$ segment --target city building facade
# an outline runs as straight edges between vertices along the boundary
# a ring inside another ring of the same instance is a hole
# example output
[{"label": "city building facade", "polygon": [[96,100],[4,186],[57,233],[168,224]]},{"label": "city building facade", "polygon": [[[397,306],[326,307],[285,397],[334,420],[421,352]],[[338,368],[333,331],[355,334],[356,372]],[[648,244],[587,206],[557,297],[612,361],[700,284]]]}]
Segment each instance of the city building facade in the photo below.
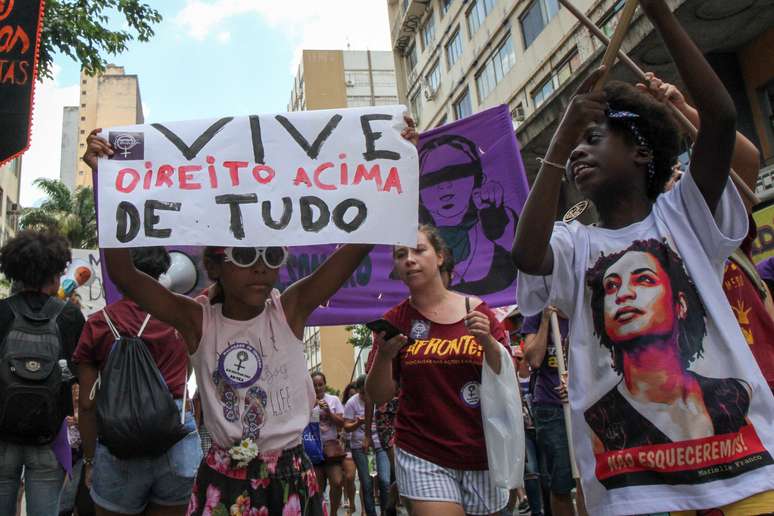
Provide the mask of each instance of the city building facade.
[{"label": "city building facade", "polygon": [[[125,73],[124,67],[109,64],[103,73],[92,77],[82,72],[80,79],[80,93],[79,118],[77,128],[77,147],[74,152],[78,170],[75,176],[74,186],[92,186],[91,170],[79,159],[86,148],[86,139],[92,129],[124,125],[143,124],[144,120],[138,76]],[[71,161],[63,159],[60,177],[66,177],[65,168]],[[63,149],[67,137],[63,133]]]},{"label": "city building facade", "polygon": [[0,167],[0,245],[5,244],[8,240],[16,235],[20,210],[19,204],[22,157],[17,157]]},{"label": "city building facade", "polygon": [[[605,47],[557,0],[387,0],[400,101],[408,104],[422,131],[500,104],[509,106],[530,184],[538,170],[537,158],[543,156],[564,110],[577,86],[600,62]],[[774,162],[774,139],[772,109],[774,102],[774,55],[770,50],[774,42],[774,10],[752,0],[729,2],[717,0],[667,0],[680,20],[708,58],[737,103],[740,130],[760,148],[764,167]],[[679,85],[679,78],[669,56],[649,21],[638,9],[621,48],[643,68]],[[611,37],[617,25],[624,0],[572,0],[573,4]],[[612,78],[634,82],[636,76],[619,62],[611,71]],[[578,200],[578,193],[566,184],[562,203],[565,208]]]},{"label": "city building facade", "polygon": [[318,50],[303,50],[298,72],[295,78],[287,111],[296,111],[398,104],[398,99],[395,77],[395,61],[390,51]]},{"label": "city building facade", "polygon": [[60,160],[60,180],[71,190],[75,189],[79,158],[78,136],[80,109],[78,106],[64,106],[63,111],[62,134]]},{"label": "city building facade", "polygon": [[[302,50],[302,57],[290,96],[287,111],[296,111],[399,104],[395,75],[395,60],[391,51],[331,50]],[[356,374],[352,373],[358,363],[362,371],[362,361],[368,352],[361,353],[349,343],[350,333],[344,326],[306,327],[304,335],[304,344],[309,372],[322,371],[326,376],[328,387],[341,392]]]}]

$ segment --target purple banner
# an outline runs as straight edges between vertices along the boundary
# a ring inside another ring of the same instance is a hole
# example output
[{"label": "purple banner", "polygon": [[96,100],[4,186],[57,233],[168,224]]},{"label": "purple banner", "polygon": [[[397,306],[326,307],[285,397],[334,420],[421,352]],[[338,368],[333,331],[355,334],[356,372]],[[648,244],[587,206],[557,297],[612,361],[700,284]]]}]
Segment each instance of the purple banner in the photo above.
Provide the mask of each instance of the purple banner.
[{"label": "purple banner", "polygon": [[[419,221],[437,226],[454,256],[456,265],[450,289],[481,297],[492,307],[514,304],[516,272],[509,255],[517,221],[528,192],[528,185],[507,106],[502,105],[421,134],[419,148],[420,170],[420,192]],[[393,266],[390,246],[377,246],[362,263],[350,279],[328,303],[314,312],[307,324],[319,326],[362,323],[377,318],[408,295],[405,284],[390,277]],[[311,273],[337,246],[293,247],[287,265],[280,274],[280,289]],[[194,248],[176,248],[188,255],[196,265],[202,279],[206,277],[201,264],[201,250]],[[108,304],[116,299],[117,292],[106,278],[105,283]]]}]

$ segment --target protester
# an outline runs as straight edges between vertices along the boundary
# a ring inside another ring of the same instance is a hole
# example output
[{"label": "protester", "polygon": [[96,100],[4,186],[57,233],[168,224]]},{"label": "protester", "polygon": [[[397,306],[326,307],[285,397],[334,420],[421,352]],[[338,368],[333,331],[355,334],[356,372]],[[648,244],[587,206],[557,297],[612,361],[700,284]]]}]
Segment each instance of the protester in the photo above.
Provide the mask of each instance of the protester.
[{"label": "protester", "polygon": [[342,463],[346,456],[346,451],[341,443],[340,431],[345,423],[344,416],[344,408],[340,400],[334,395],[326,392],[327,382],[325,375],[320,372],[316,372],[311,375],[317,401],[314,410],[319,412],[320,429],[321,439],[323,446],[324,462],[314,466],[317,474],[317,479],[321,494],[325,490],[326,480],[330,486],[329,490],[330,510],[332,514],[336,514],[341,502],[343,483],[343,474]]},{"label": "protester", "polygon": [[[539,459],[536,430],[534,421],[532,403],[534,388],[529,364],[524,355],[523,346],[516,346],[514,354],[517,365],[517,372],[522,403],[525,438],[525,473],[524,477],[527,499],[519,501],[519,513],[535,516],[542,514],[543,508],[541,480],[541,463]],[[511,334],[512,341],[514,336]]]},{"label": "protester", "polygon": [[[23,472],[28,514],[52,515],[58,513],[60,493],[65,476],[65,467],[70,468],[72,460],[64,418],[73,413],[71,388],[67,378],[70,370],[75,371],[69,364],[84,322],[80,309],[56,298],[61,276],[71,259],[70,245],[65,237],[53,233],[24,230],[0,248],[0,271],[14,283],[16,294],[0,301],[0,335],[4,336],[0,349],[0,447],[0,514],[15,514],[18,495]],[[42,379],[34,373],[42,370],[50,372]],[[23,372],[16,373],[15,367],[24,367]],[[32,375],[36,380],[30,381],[28,375]]]},{"label": "protester", "polygon": [[[771,337],[774,333],[774,305],[770,289],[759,274],[751,258],[752,243],[757,236],[757,227],[751,213],[753,200],[746,196],[742,198],[748,212],[749,226],[748,233],[739,248],[732,253],[724,266],[723,288],[729,303],[745,338],[769,386],[774,390],[774,341]],[[755,190],[760,162],[760,154],[752,142],[737,131],[731,165],[751,190]],[[700,122],[697,111],[688,104],[680,90],[673,85],[663,81],[651,73],[647,73],[647,84],[637,84],[638,88],[650,94],[663,103],[670,103],[679,109],[697,127]],[[674,183],[667,183],[664,191],[669,191]]]},{"label": "protester", "polygon": [[[345,506],[346,515],[349,516],[355,511],[355,498],[356,494],[355,477],[357,473],[357,469],[352,455],[351,446],[351,433],[345,432],[344,436],[345,440],[345,447],[346,455],[342,462],[343,480],[343,489],[347,499],[347,503]],[[342,394],[341,402],[345,406],[351,397],[357,392],[353,382],[347,385]]]},{"label": "protester", "polygon": [[[539,462],[546,473],[545,481],[550,491],[551,512],[555,516],[569,516],[573,514],[572,489],[576,486],[572,474],[570,451],[563,413],[562,400],[559,393],[560,383],[555,345],[551,333],[550,315],[557,311],[548,306],[542,313],[525,318],[522,328],[525,338],[524,355],[533,371],[534,383],[531,399],[532,413],[534,420],[535,436],[539,454]],[[567,344],[568,322],[566,318],[560,317],[559,322],[566,357]]]},{"label": "protester", "polygon": [[380,507],[383,514],[389,503],[390,469],[389,458],[386,451],[381,447],[377,437],[375,442],[372,436],[373,429],[367,426],[365,417],[366,403],[366,395],[364,391],[365,375],[361,375],[354,383],[356,393],[348,400],[344,410],[345,423],[344,430],[350,434],[352,455],[356,465],[364,502],[364,511],[369,516],[376,516],[373,485],[369,470],[369,454],[374,454],[379,484]]},{"label": "protester", "polygon": [[[185,426],[187,435],[160,455],[152,456],[138,448],[136,458],[123,459],[116,456],[99,439],[96,415],[96,398],[89,395],[100,372],[105,366],[116,339],[110,324],[123,336],[138,335],[142,327],[142,339],[180,410],[185,402],[184,396],[188,367],[186,343],[172,326],[152,317],[146,321],[148,314],[129,298],[122,298],[94,314],[87,321],[74,356],[74,361],[79,365],[81,391],[86,394],[80,398],[80,424],[83,441],[85,473],[94,503],[103,511],[124,514],[184,514],[189,502],[196,471],[202,457],[200,442],[192,412],[187,412]],[[163,247],[134,248],[131,252],[132,263],[137,270],[155,280],[170,267],[170,256]]]},{"label": "protester", "polygon": [[367,392],[376,405],[387,402],[395,395],[396,383],[400,382],[399,405],[396,420],[396,474],[401,495],[409,500],[412,514],[493,514],[503,509],[508,501],[508,491],[494,486],[489,477],[480,406],[479,393],[483,360],[498,374],[500,367],[500,350],[507,337],[497,319],[484,302],[447,290],[441,278],[441,269],[451,269],[442,239],[434,228],[421,225],[416,248],[397,246],[393,249],[395,271],[409,288],[410,297],[386,313],[383,317],[403,333],[384,343],[380,335],[376,337],[377,354],[367,380]]},{"label": "protester", "polygon": [[[702,119],[688,171],[671,191],[661,195],[679,148],[678,129],[667,107],[631,86],[612,82],[599,92],[591,92],[601,73],[594,73],[583,83],[556,130],[521,216],[512,255],[519,269],[518,298],[523,311],[532,315],[551,303],[570,317],[570,399],[576,455],[590,514],[632,514],[723,507],[723,513],[754,514],[769,512],[774,502],[774,468],[769,451],[774,447],[774,430],[770,416],[774,402],[727,303],[720,281],[723,264],[747,233],[745,208],[728,178],[734,142],[735,110],[731,97],[663,0],[644,0],[639,3],[665,41]],[[565,167],[573,184],[594,203],[600,218],[596,226],[560,222],[553,224]],[[748,446],[718,457],[702,453],[733,439],[744,439]]]},{"label": "protester", "polygon": [[[211,300],[194,300],[172,292],[134,267],[126,249],[109,249],[104,252],[109,276],[124,294],[153,316],[175,327],[186,342],[202,398],[203,413],[214,442],[206,458],[199,467],[188,510],[189,515],[227,511],[235,505],[243,512],[251,509],[275,514],[284,512],[323,515],[322,501],[313,467],[303,450],[301,434],[308,423],[315,398],[311,379],[308,373],[301,340],[307,319],[314,309],[326,302],[351,275],[373,246],[367,245],[343,245],[311,274],[286,288],[281,295],[275,288],[280,268],[287,258],[288,249],[280,247],[238,248],[209,247],[205,249],[204,262],[208,275],[215,283],[210,290]],[[83,159],[96,171],[98,155],[108,155],[114,151],[94,130],[88,138],[88,150]],[[260,373],[282,369],[284,375],[272,375],[271,382]],[[245,367],[249,375],[231,365]],[[271,394],[273,406],[266,406]]]}]

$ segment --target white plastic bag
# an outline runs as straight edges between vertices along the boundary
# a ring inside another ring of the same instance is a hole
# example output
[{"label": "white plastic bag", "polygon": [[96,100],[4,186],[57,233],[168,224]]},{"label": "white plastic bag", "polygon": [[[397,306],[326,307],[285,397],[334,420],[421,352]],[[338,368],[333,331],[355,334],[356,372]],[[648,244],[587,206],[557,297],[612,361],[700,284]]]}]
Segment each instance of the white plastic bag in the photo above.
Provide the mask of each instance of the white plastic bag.
[{"label": "white plastic bag", "polygon": [[490,477],[493,483],[498,487],[510,490],[524,485],[525,442],[521,396],[512,358],[504,346],[500,346],[501,371],[497,376],[484,359],[480,394],[482,418]]}]

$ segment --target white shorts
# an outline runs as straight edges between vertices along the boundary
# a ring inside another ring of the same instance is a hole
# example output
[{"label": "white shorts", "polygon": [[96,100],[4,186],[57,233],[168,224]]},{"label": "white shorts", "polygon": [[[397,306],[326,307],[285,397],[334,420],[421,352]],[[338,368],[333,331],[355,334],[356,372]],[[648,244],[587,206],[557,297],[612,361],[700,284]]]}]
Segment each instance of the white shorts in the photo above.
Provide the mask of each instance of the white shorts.
[{"label": "white shorts", "polygon": [[396,475],[400,496],[411,500],[452,502],[461,505],[466,514],[477,515],[486,515],[499,512],[506,506],[509,498],[509,492],[492,484],[487,470],[475,471],[446,468],[418,457],[396,447],[395,449]]}]

